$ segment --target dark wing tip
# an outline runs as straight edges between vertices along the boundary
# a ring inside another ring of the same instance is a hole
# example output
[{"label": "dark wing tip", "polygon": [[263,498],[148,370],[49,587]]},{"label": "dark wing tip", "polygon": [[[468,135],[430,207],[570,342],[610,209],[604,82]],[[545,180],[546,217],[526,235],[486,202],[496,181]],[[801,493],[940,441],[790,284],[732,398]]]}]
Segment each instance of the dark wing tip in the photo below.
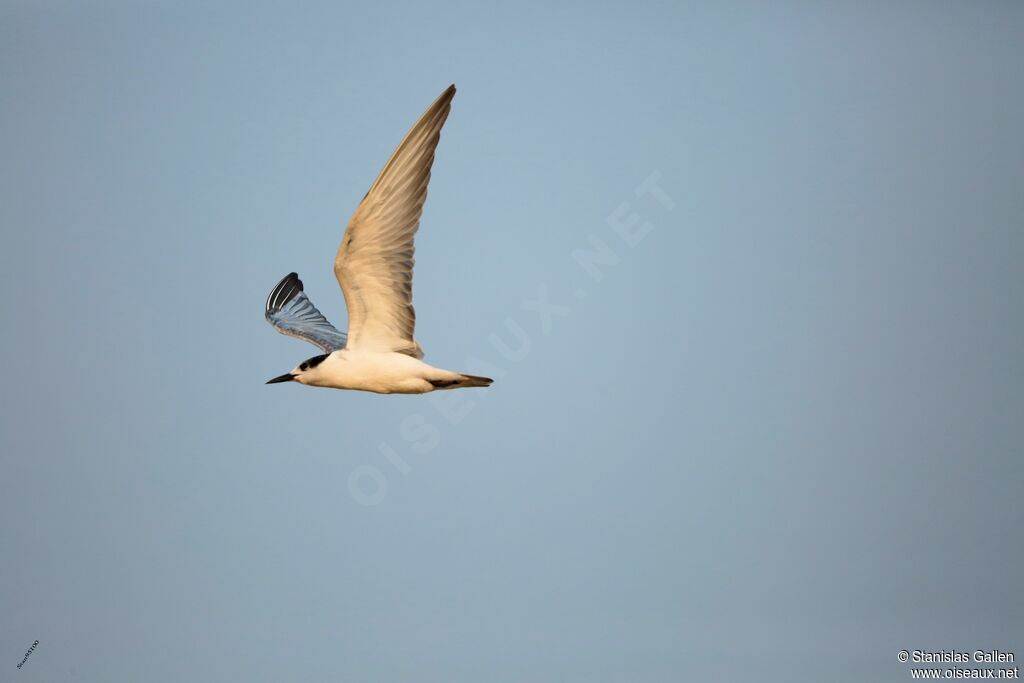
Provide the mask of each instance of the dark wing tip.
[{"label": "dark wing tip", "polygon": [[303,291],[303,285],[296,272],[291,272],[280,281],[273,289],[268,297],[265,308],[265,314],[269,315],[281,309],[296,296]]},{"label": "dark wing tip", "polygon": [[441,105],[441,106],[449,104],[453,98],[456,92],[456,88],[455,84],[451,84],[438,96],[431,108]]}]

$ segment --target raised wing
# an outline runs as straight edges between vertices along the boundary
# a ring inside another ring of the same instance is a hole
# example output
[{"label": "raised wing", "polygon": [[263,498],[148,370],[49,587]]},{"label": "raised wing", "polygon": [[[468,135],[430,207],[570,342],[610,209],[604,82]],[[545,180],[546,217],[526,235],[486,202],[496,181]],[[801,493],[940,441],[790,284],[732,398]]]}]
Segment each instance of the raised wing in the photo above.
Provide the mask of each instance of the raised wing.
[{"label": "raised wing", "polygon": [[268,297],[265,309],[265,318],[282,334],[298,338],[316,345],[328,354],[346,346],[346,335],[335,328],[318,310],[304,293],[303,284],[294,271],[288,275],[277,284]]},{"label": "raised wing", "polygon": [[345,297],[349,320],[348,347],[354,349],[401,352],[417,357],[422,357],[422,350],[414,339],[415,313],[412,303],[412,283],[414,259],[414,240],[425,200],[435,150],[456,89],[453,84],[433,103],[408,133],[381,172],[349,222],[335,261],[334,270]]}]

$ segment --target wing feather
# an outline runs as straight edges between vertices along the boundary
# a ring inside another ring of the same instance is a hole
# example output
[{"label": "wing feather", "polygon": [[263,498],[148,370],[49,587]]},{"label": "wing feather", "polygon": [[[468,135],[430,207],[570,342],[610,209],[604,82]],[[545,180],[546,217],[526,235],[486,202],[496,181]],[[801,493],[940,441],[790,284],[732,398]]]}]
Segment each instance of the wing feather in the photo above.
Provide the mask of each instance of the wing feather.
[{"label": "wing feather", "polygon": [[336,257],[334,270],[345,297],[349,320],[348,348],[399,352],[421,357],[422,350],[414,338],[415,312],[412,303],[412,282],[414,263],[414,241],[426,196],[435,151],[456,90],[453,84],[431,105],[402,141],[377,178],[351,218]]},{"label": "wing feather", "polygon": [[303,284],[294,271],[281,280],[269,294],[265,307],[265,317],[279,332],[314,344],[328,354],[346,346],[346,335],[335,328],[312,303],[304,292]]}]

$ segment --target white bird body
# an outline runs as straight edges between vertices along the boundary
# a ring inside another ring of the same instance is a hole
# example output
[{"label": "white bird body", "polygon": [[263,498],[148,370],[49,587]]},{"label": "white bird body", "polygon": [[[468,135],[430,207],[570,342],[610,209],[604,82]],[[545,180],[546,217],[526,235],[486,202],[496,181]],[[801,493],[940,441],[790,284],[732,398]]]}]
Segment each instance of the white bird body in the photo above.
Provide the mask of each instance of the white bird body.
[{"label": "white bird body", "polygon": [[282,279],[267,298],[265,317],[279,332],[311,342],[326,352],[300,364],[290,372],[267,383],[292,381],[311,386],[389,393],[419,394],[441,389],[490,386],[491,379],[435,368],[420,360],[424,352],[414,337],[415,313],[412,304],[412,285],[414,242],[426,196],[435,150],[456,89],[453,84],[432,104],[404,138],[371,187],[350,220],[335,258],[334,271],[345,298],[349,321],[347,334],[341,333],[315,308],[304,292],[302,283],[294,272]]},{"label": "white bird body", "polygon": [[469,376],[433,367],[416,358],[404,354],[392,352],[363,352],[343,349],[329,354],[322,362],[304,372],[292,371],[297,373],[295,381],[312,386],[358,390],[380,393],[420,394],[443,388],[454,388],[455,383],[468,387]]}]

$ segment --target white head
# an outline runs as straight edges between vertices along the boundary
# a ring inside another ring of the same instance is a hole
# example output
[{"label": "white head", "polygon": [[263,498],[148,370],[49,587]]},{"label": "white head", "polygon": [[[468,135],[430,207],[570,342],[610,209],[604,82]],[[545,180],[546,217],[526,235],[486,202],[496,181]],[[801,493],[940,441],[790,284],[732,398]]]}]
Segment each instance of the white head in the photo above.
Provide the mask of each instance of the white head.
[{"label": "white head", "polygon": [[323,354],[311,358],[303,362],[290,372],[267,381],[266,384],[272,384],[292,381],[296,381],[303,384],[313,384],[319,372],[318,367],[330,354]]}]

